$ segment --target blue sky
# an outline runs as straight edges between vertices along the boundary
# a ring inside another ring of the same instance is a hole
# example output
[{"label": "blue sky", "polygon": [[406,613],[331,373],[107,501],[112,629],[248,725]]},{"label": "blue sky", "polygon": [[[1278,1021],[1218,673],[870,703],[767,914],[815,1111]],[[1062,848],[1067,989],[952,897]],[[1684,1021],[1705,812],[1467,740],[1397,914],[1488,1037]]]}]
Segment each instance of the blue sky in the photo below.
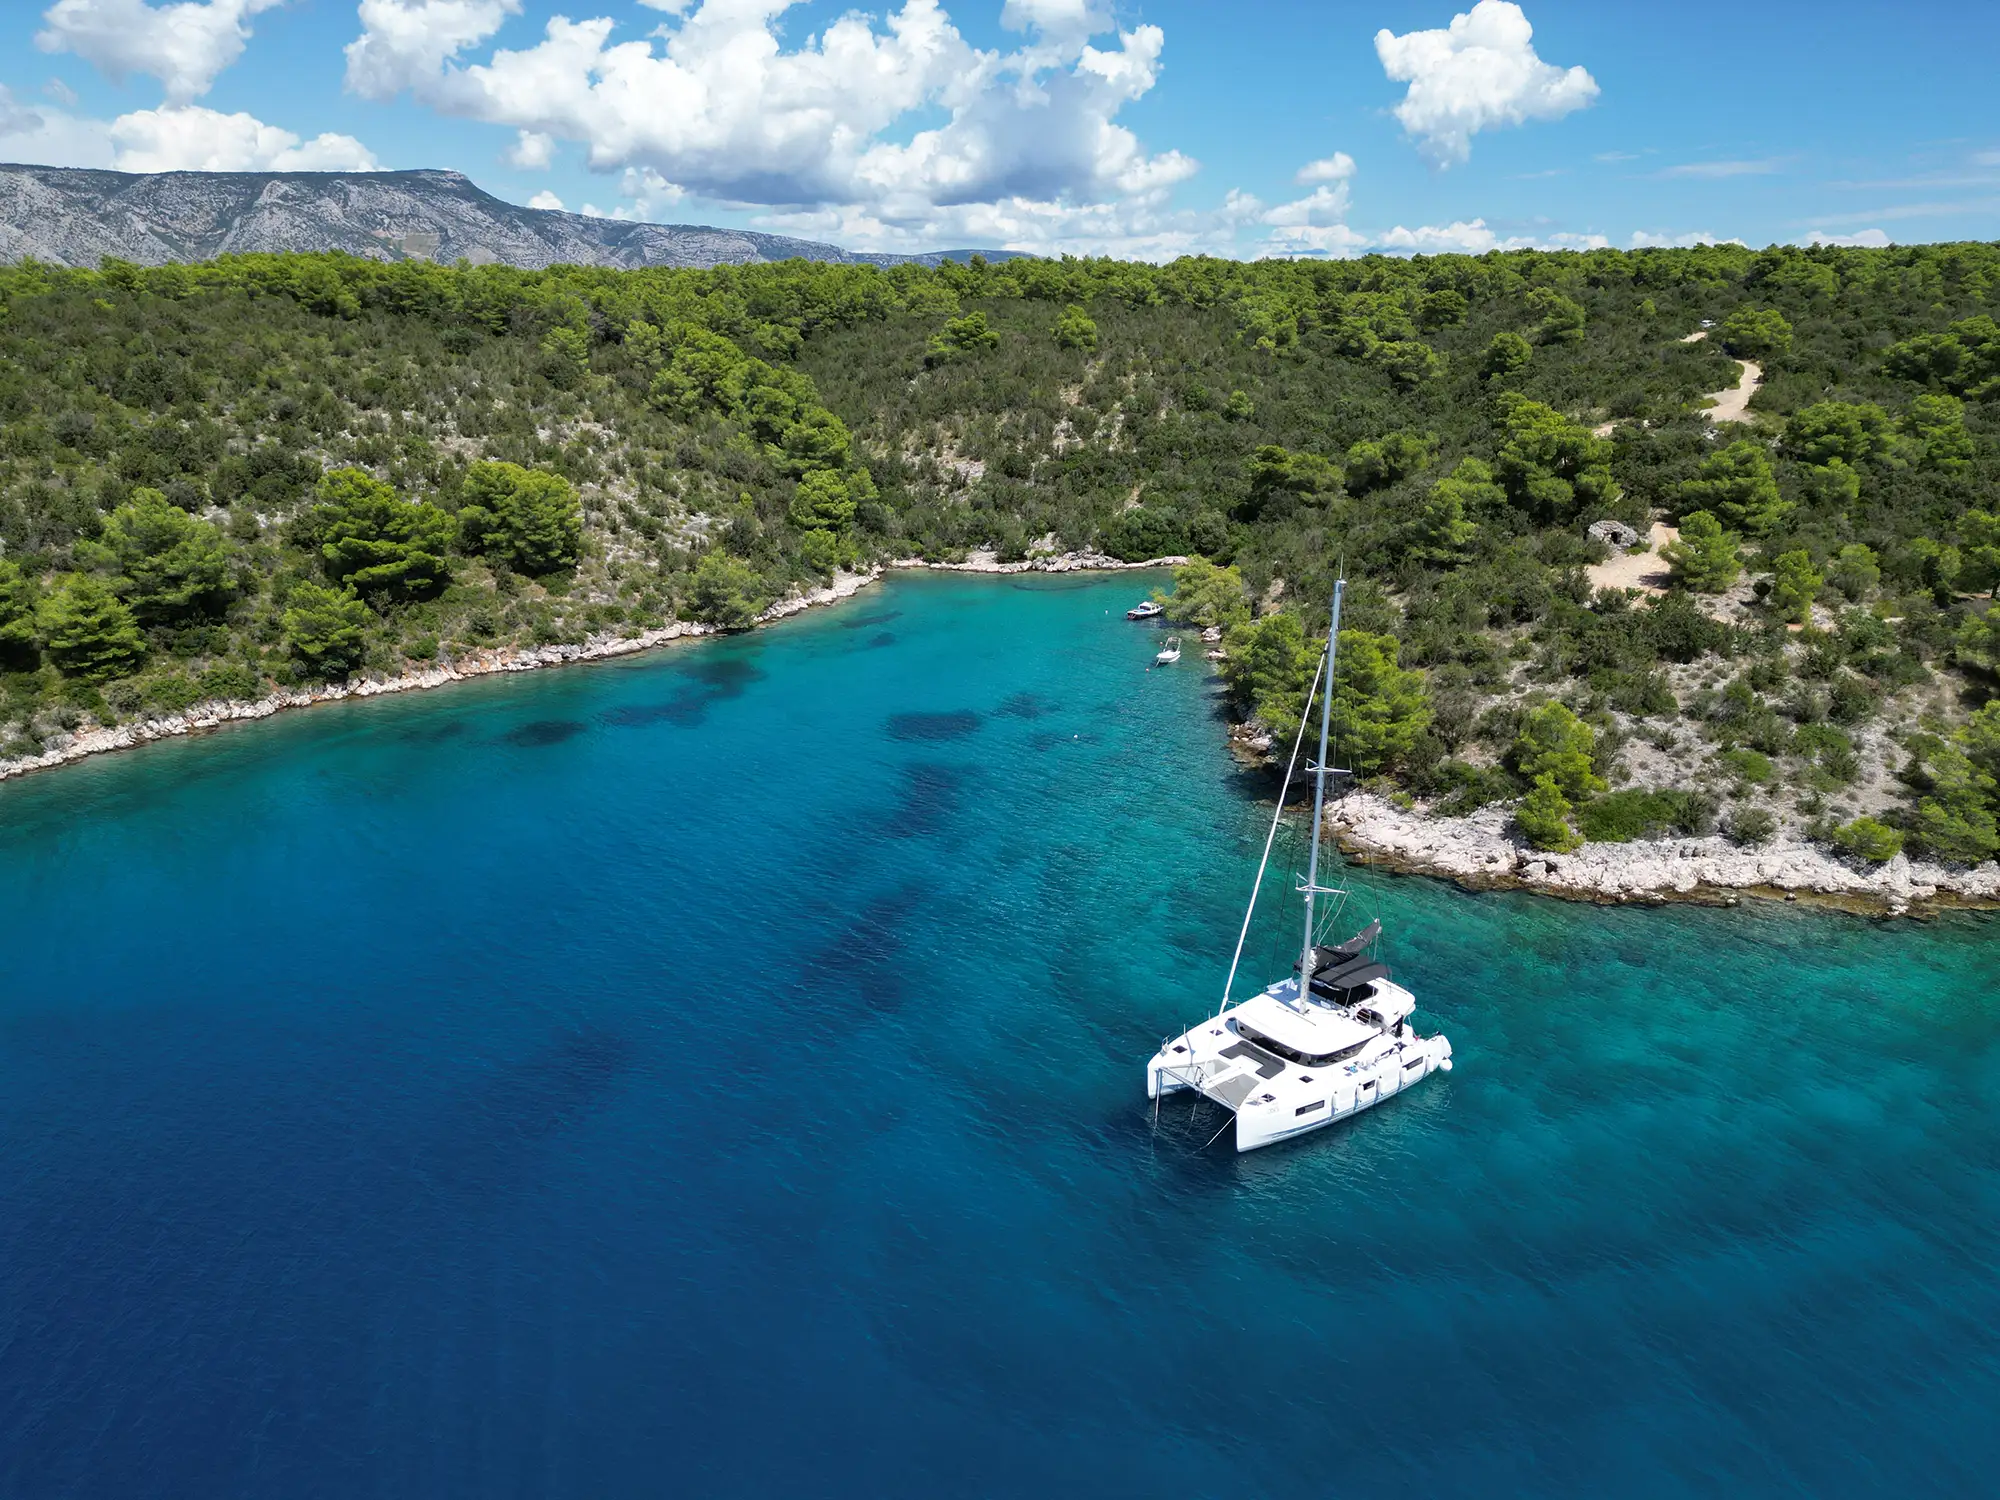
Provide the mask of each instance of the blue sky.
[{"label": "blue sky", "polygon": [[1164,257],[1193,250],[1245,256],[1741,239],[1753,244],[1827,237],[1857,243],[2000,237],[2000,115],[1990,75],[2000,48],[2000,7],[1969,4],[1758,3],[1665,8],[1554,0],[1388,0],[1328,5],[1137,0],[903,0],[871,10],[777,0],[12,0],[0,16],[0,159],[143,169],[277,170],[452,167],[507,200],[609,215],[766,228],[875,250],[976,246]]}]

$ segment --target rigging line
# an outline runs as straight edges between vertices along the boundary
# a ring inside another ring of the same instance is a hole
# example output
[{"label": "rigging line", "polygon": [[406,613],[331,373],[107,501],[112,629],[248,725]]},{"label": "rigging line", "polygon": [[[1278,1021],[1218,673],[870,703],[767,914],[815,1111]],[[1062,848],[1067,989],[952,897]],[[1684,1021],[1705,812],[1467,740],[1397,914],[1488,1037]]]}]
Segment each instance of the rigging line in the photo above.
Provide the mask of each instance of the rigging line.
[{"label": "rigging line", "polygon": [[1252,894],[1226,981],[1222,1003],[1217,1012],[1218,1017],[1230,1005],[1230,995],[1253,917],[1262,882],[1293,775],[1313,700],[1325,668],[1326,657],[1323,653],[1302,709],[1300,724],[1265,844]]}]

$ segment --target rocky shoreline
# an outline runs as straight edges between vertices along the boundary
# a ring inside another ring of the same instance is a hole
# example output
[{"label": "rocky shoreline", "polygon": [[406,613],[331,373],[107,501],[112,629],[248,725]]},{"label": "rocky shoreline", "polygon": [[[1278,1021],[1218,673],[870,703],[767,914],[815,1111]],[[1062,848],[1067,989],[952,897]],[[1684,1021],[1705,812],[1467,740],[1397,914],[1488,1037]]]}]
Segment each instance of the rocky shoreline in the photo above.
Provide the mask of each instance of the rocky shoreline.
[{"label": "rocky shoreline", "polygon": [[1968,869],[1913,860],[1902,854],[1878,867],[1849,861],[1815,845],[1783,841],[1760,847],[1739,847],[1720,835],[1588,844],[1566,855],[1533,850],[1509,828],[1510,809],[1494,805],[1466,817],[1432,817],[1356,790],[1329,807],[1326,824],[1345,849],[1400,872],[1451,879],[1466,888],[1522,890],[1602,904],[1675,901],[1734,906],[1744,897],[1804,901],[1867,915],[1926,915],[1949,909],[2000,908],[2000,863],[1988,862]]},{"label": "rocky shoreline", "polygon": [[[479,650],[401,675],[276,692],[254,701],[208,701],[174,714],[63,734],[41,754],[0,760],[0,781],[152,742],[215,729],[229,723],[265,719],[281,711],[358,698],[436,688],[487,675],[625,657],[682,639],[717,634],[717,627],[691,622],[678,622],[630,636],[603,634],[574,645]],[[992,553],[975,553],[964,563],[939,563],[910,558],[857,573],[837,573],[830,585],[793,595],[768,607],[756,618],[758,626],[852,597],[891,570],[930,570],[1004,574],[1036,572],[1118,571],[1179,565],[1186,558],[1161,558],[1133,564],[1088,551],[1001,564]]]}]

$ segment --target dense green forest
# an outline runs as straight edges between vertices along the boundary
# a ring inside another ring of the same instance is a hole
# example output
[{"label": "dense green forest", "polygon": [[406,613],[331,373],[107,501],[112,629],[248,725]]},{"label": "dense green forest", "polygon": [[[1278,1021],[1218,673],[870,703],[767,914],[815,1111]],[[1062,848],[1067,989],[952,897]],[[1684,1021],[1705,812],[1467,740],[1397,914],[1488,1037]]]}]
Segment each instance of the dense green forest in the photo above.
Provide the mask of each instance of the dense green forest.
[{"label": "dense green forest", "polygon": [[[1222,632],[1220,669],[1239,717],[1282,738],[1294,727],[1335,569],[1353,578],[1337,713],[1356,771],[1447,812],[1517,799],[1516,823],[1541,848],[1676,829],[1760,841],[1787,827],[1879,860],[1904,847],[1963,861],[2000,852],[2000,615],[2000,247],[1965,244],[1876,250],[1737,247],[1308,262],[1016,260],[883,269],[801,263],[695,271],[446,267],[325,255],[233,257],[194,266],[0,269],[0,757],[28,754],[76,727],[355,674],[389,674],[491,645],[574,642],[689,618],[739,628],[787,592],[881,560],[1100,549],[1126,559],[1193,554],[1171,597],[1176,618]],[[1664,596],[1594,590],[1586,569],[1608,556],[1587,526],[1677,524]],[[1747,426],[1711,424],[1703,395],[1735,384],[1740,357],[1764,368]]]}]

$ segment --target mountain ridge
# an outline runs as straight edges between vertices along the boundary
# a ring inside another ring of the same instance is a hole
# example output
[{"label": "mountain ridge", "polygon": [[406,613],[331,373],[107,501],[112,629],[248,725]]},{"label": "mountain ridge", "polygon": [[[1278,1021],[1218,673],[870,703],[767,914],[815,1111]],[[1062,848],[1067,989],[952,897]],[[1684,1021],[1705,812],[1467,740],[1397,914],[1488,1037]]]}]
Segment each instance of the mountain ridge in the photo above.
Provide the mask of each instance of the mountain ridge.
[{"label": "mountain ridge", "polygon": [[[501,263],[527,269],[566,264],[629,268],[660,266],[697,268],[801,259],[845,264],[937,264],[976,253],[959,249],[908,255],[850,251],[832,244],[748,230],[616,220],[515,205],[486,192],[461,173],[443,168],[379,172],[122,173],[106,169],[0,164],[0,262],[39,261],[71,267],[95,267],[107,256],[149,266],[237,253],[337,250],[376,258]],[[979,252],[994,260],[1014,258],[1016,252]]]}]

